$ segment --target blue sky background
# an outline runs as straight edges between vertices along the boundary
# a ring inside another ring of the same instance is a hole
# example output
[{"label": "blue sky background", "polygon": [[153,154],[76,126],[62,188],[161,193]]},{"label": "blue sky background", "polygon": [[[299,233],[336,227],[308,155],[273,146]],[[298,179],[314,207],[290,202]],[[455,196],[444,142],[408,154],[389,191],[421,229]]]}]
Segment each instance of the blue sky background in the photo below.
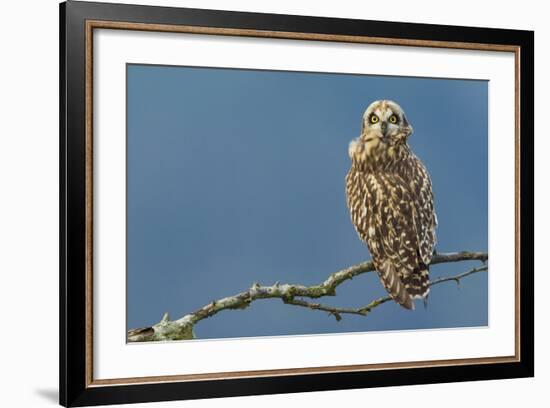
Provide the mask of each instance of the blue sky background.
[{"label": "blue sky background", "polygon": [[[487,136],[488,82],[480,81],[179,67],[127,65],[128,96],[127,295],[128,328],[148,326],[159,321],[165,311],[175,319],[214,300],[246,290],[253,282],[317,284],[335,271],[371,258],[365,245],[360,242],[349,219],[345,198],[344,179],[349,167],[348,142],[359,134],[362,113],[375,99],[392,99],[402,106],[415,131],[408,142],[431,173],[439,222],[437,251],[488,250],[488,147]],[[196,325],[197,338],[211,338],[326,333],[358,331],[479,326],[488,324],[487,273],[479,273],[464,279],[459,289],[453,282],[439,285],[431,291],[427,310],[419,304],[413,313],[389,301],[367,317],[345,315],[340,322],[324,313],[282,304],[280,300],[257,300],[246,310],[224,311]],[[324,303],[340,306],[361,306],[386,293],[375,274],[366,274],[340,285],[336,297],[323,298]],[[432,266],[431,277],[459,274],[477,264],[467,262]]]}]

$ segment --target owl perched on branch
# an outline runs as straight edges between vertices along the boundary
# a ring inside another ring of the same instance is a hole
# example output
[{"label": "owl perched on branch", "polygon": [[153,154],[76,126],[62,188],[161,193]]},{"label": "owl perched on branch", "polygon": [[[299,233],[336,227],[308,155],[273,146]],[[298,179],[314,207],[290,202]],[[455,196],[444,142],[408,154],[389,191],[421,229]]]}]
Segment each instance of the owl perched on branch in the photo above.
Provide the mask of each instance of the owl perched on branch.
[{"label": "owl perched on branch", "polygon": [[349,154],[352,164],[346,178],[347,201],[352,221],[361,240],[367,244],[382,283],[392,299],[407,309],[414,309],[413,299],[422,298],[426,301],[429,290],[429,266],[436,241],[435,230],[437,222],[434,206],[430,176],[422,163],[413,153],[406,142],[413,130],[400,106],[389,100],[374,101],[364,112],[361,135],[349,144]]}]

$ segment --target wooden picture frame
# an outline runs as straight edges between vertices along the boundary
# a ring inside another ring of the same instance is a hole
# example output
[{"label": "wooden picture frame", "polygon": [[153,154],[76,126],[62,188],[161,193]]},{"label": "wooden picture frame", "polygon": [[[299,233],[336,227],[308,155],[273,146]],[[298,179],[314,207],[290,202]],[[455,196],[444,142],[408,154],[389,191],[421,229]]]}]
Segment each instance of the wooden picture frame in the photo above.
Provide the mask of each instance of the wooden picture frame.
[{"label": "wooden picture frame", "polygon": [[[296,16],[68,1],[60,5],[60,384],[60,403],[65,406],[77,406],[281,393],[508,378],[534,376],[534,242],[534,32],[525,31]],[[94,30],[102,28],[121,30],[162,32],[315,41],[339,43],[359,43],[398,46],[510,52],[515,54],[515,311],[515,354],[506,356],[362,365],[312,367],[174,376],[132,377],[121,379],[94,379],[93,368],[93,207],[93,37]]]}]

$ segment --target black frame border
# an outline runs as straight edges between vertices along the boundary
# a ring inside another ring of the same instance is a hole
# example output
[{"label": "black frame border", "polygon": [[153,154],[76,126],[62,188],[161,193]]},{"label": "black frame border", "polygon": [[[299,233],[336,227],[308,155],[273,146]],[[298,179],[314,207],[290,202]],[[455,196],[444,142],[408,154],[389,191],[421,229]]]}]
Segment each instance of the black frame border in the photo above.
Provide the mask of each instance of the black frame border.
[{"label": "black frame border", "polygon": [[[162,7],[69,1],[60,4],[59,14],[60,34],[60,90],[60,197],[60,350],[60,404],[67,406],[81,406],[237,396],[421,384],[527,377],[534,377],[534,32],[528,31],[359,20]],[[472,43],[520,46],[520,131],[522,143],[519,152],[521,210],[520,215],[520,294],[520,362],[460,365],[282,376],[86,387],[86,361],[85,212],[85,104],[85,40],[86,20],[98,20],[292,32]]]}]

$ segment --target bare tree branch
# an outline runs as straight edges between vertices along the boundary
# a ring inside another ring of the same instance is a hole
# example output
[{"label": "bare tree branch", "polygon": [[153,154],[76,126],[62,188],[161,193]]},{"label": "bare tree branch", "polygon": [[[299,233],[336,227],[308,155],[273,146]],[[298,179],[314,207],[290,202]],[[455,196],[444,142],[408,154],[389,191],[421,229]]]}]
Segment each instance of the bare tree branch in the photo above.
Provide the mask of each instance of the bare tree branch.
[{"label": "bare tree branch", "polygon": [[[301,300],[283,300],[284,303],[308,308],[315,310],[319,310],[324,311],[335,317],[338,322],[342,319],[341,314],[352,314],[365,316],[376,307],[393,299],[389,296],[385,296],[370,302],[368,305],[357,308],[345,308],[328,306],[318,303],[314,303]],[[461,279],[472,274],[488,270],[488,268],[485,264],[485,266],[474,268],[468,271],[455,276],[445,277],[440,277],[430,282],[429,287],[445,282],[454,281],[459,285]]]},{"label": "bare tree branch", "polygon": [[333,315],[338,322],[342,319],[342,314],[353,314],[358,315],[365,316],[374,308],[392,299],[387,295],[386,297],[382,297],[371,302],[367,305],[362,307],[356,308],[347,308],[335,307],[324,305],[319,303],[315,303],[309,302],[302,300],[283,300],[284,303],[299,306],[306,307],[314,310],[328,311],[329,315]]},{"label": "bare tree branch", "polygon": [[449,277],[440,277],[430,282],[430,286],[431,286],[445,282],[451,281],[455,281],[458,286],[459,286],[460,282],[461,279],[472,274],[484,271],[488,271],[488,267],[484,262],[484,265],[480,267],[476,268],[474,268],[468,271],[458,275]]},{"label": "bare tree branch", "polygon": [[[193,327],[196,323],[214,315],[223,310],[247,308],[253,301],[261,299],[279,298],[286,304],[327,312],[338,320],[342,319],[341,314],[352,314],[365,316],[375,308],[391,299],[389,296],[377,299],[365,306],[358,308],[345,308],[333,307],[296,298],[308,298],[313,299],[328,296],[335,296],[337,287],[344,282],[364,273],[375,271],[373,261],[367,261],[333,273],[323,282],[319,285],[307,286],[296,284],[282,284],[278,282],[270,286],[263,286],[255,282],[250,289],[232,296],[213,301],[205,306],[174,321],[170,321],[168,314],[165,314],[160,322],[151,327],[128,330],[127,336],[128,342],[194,339]],[[484,252],[457,252],[451,253],[434,254],[431,265],[443,263],[477,260],[483,262],[483,266],[455,276],[437,278],[431,282],[430,286],[453,280],[458,284],[462,278],[481,271],[487,271],[486,263],[489,255]]]}]

